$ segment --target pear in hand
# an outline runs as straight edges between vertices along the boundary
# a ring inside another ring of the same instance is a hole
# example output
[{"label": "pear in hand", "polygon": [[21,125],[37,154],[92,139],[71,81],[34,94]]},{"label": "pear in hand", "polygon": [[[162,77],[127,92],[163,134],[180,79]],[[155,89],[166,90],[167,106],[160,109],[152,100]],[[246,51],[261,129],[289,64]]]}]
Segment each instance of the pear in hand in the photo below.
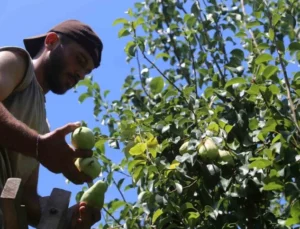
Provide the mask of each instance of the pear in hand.
[{"label": "pear in hand", "polygon": [[89,150],[90,150],[94,147],[95,143],[95,138],[92,130],[86,127],[77,127],[73,132],[71,136],[71,140],[72,144],[76,149]]},{"label": "pear in hand", "polygon": [[94,184],[89,188],[89,189],[84,192],[80,200],[80,203],[85,203],[89,206],[99,209],[102,209],[104,202],[105,193],[107,190],[107,183],[101,180],[99,180]]},{"label": "pear in hand", "polygon": [[99,175],[101,172],[101,166],[96,157],[91,157],[87,158],[77,158],[76,162],[75,160],[75,166],[79,169],[77,170],[81,171],[92,178],[93,179],[94,179],[99,176]]}]

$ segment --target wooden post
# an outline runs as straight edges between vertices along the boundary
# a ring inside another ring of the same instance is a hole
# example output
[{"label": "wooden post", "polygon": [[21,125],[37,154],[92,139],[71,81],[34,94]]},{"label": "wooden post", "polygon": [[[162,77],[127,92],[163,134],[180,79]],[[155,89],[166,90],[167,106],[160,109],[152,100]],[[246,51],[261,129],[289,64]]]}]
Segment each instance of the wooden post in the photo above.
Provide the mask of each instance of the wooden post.
[{"label": "wooden post", "polygon": [[37,227],[37,229],[63,229],[67,228],[67,224],[66,220],[67,216],[67,212],[71,194],[71,192],[56,188],[55,187],[52,191],[51,195],[46,201],[46,205],[42,211],[42,216],[40,221]]},{"label": "wooden post", "polygon": [[4,225],[5,229],[28,229],[27,218],[26,214],[25,207],[24,205],[21,205],[22,189],[22,182],[20,178],[9,178],[6,182],[1,194],[0,200],[1,204],[1,208],[3,212],[3,217]]},{"label": "wooden post", "polygon": [[[70,199],[71,192],[56,188],[54,188],[50,196],[42,198],[40,203],[42,212],[40,221],[36,229],[64,229],[69,228],[70,222],[72,216],[72,212],[68,212],[68,207]],[[4,225],[5,229],[28,229],[27,219],[25,206],[21,205],[22,189],[22,180],[19,178],[9,178],[6,182],[0,197],[0,202],[3,213],[3,217]]]}]

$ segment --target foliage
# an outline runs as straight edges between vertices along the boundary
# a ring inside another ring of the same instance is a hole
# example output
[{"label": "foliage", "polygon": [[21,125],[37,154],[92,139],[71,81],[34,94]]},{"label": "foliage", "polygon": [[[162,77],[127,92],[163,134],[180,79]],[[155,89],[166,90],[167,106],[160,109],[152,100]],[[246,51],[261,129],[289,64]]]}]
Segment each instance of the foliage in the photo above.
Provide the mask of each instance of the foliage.
[{"label": "foliage", "polygon": [[[104,217],[108,222],[100,228],[162,228],[166,229],[177,228],[290,228],[300,222],[300,206],[299,195],[300,181],[299,148],[300,126],[299,117],[300,73],[296,70],[300,59],[299,25],[300,15],[300,3],[295,0],[218,1],[214,0],[147,0],[135,3],[127,12],[127,17],[115,20],[114,25],[121,26],[118,36],[128,40],[125,50],[131,70],[124,83],[120,100],[110,102],[106,101],[107,90],[101,95],[99,85],[88,78],[80,84],[87,86],[88,91],[80,97],[81,102],[88,97],[94,97],[95,106],[94,113],[110,129],[107,136],[101,133],[100,128],[95,129],[98,139],[95,152],[102,162],[106,180],[120,191],[121,198],[106,202]],[[233,165],[220,160],[203,160],[197,150],[207,136],[211,138],[219,149],[229,151],[234,159]],[[105,154],[104,146],[107,142],[110,147],[123,150],[124,158],[120,164],[114,164]],[[119,171],[130,173],[131,183],[124,188],[123,182],[128,176],[116,181],[113,174]],[[125,200],[127,189],[136,189],[138,198],[134,203]]]}]

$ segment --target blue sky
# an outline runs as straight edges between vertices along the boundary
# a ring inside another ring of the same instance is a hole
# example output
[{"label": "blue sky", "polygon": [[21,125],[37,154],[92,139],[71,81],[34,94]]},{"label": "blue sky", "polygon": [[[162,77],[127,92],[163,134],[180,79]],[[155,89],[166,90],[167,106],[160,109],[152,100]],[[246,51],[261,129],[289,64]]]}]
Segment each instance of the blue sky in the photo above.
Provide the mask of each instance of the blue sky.
[{"label": "blue sky", "polygon": [[[126,43],[124,39],[118,39],[117,34],[120,27],[111,25],[116,18],[125,16],[125,11],[132,6],[135,1],[114,0],[87,0],[83,1],[65,0],[53,0],[49,1],[45,0],[0,0],[0,25],[1,31],[0,42],[0,46],[13,46],[24,47],[22,40],[24,38],[41,34],[46,32],[55,25],[64,20],[71,19],[78,19],[90,25],[97,33],[101,38],[104,44],[103,54],[101,67],[93,71],[94,80],[99,83],[102,91],[106,90],[110,90],[108,97],[109,101],[120,98],[121,93],[121,87],[126,76],[130,69],[125,60],[125,56],[123,49]],[[79,93],[74,93],[73,89],[66,94],[61,96],[50,93],[46,94],[47,105],[46,103],[47,114],[52,130],[71,122],[84,120],[92,128],[101,125],[95,121],[93,115],[93,103],[92,99],[87,99],[83,104],[79,104],[78,99],[80,92],[85,91],[85,88],[79,88]],[[39,194],[43,196],[49,195],[54,187],[72,191],[70,206],[75,203],[75,194],[82,189],[83,185],[66,184],[65,179],[62,175],[53,174],[42,167],[40,173],[40,179],[38,187]],[[122,152],[107,148],[107,156],[117,163],[122,159]],[[107,199],[119,198],[119,195],[112,186],[106,196]],[[67,139],[69,142],[69,135]]]}]

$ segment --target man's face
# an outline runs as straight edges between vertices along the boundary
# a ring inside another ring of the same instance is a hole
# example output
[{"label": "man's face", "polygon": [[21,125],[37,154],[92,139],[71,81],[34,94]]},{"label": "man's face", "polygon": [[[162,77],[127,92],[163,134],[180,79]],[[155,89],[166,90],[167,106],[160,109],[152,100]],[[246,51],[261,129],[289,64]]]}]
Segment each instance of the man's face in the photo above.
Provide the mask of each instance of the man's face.
[{"label": "man's face", "polygon": [[76,85],[78,81],[84,79],[85,75],[89,74],[94,68],[94,65],[92,59],[86,50],[81,47],[78,43],[71,41],[65,44],[60,44],[55,48],[51,51],[46,61],[44,71],[49,88],[53,93],[58,94],[63,94]]}]

